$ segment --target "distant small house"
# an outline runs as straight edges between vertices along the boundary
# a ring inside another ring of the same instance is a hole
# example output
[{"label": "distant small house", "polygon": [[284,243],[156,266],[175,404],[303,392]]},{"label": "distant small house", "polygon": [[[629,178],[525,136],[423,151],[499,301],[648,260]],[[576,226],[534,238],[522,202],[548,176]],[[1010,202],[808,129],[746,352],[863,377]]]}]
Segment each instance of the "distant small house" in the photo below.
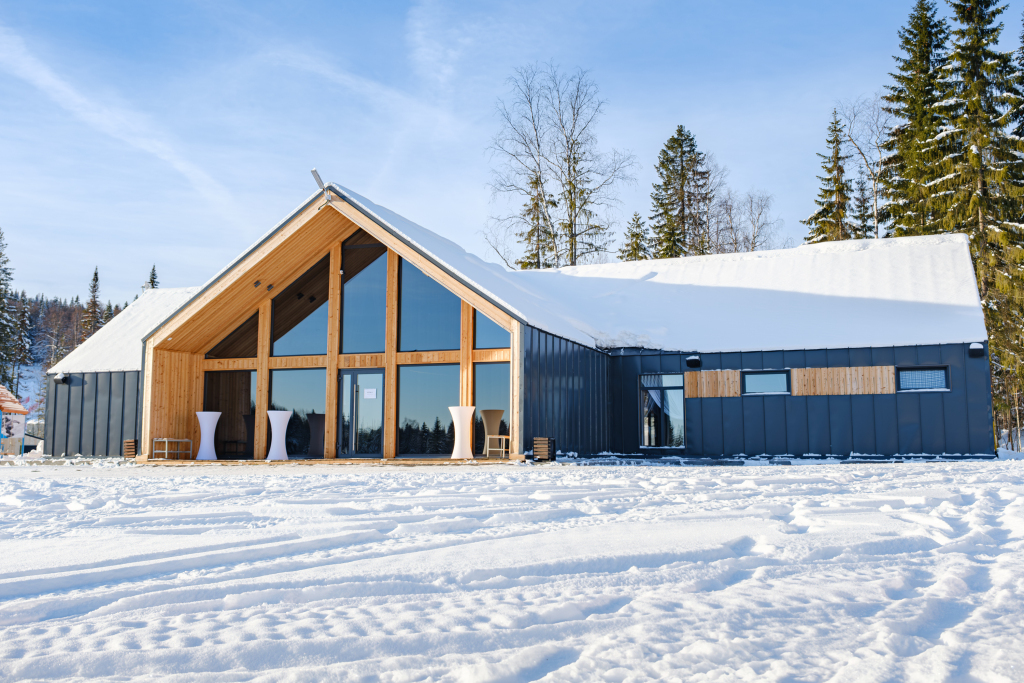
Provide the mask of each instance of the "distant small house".
[{"label": "distant small house", "polygon": [[[992,454],[993,444],[987,336],[966,237],[959,235],[840,242],[774,251],[510,272],[342,187],[329,185],[330,203],[318,192],[202,287],[150,290],[50,371],[46,412],[46,449],[53,453],[120,454],[127,439],[148,456],[155,438],[200,438],[196,410],[220,411],[214,444],[220,457],[262,459],[268,451],[268,409],[292,410],[286,443],[289,454],[331,458],[392,458],[451,453],[451,405],[499,410],[514,453],[529,451],[534,437],[553,437],[562,452],[708,456],[779,454]],[[483,448],[482,426],[477,422],[475,451]]]}]

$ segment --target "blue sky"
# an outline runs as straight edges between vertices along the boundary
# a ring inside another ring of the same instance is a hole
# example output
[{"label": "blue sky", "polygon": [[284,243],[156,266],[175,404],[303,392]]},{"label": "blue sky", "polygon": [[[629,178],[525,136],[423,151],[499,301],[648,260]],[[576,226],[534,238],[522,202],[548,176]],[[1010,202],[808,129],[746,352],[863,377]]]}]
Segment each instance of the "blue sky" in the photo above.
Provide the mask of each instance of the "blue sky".
[{"label": "blue sky", "polygon": [[[885,84],[911,1],[767,2],[420,2],[9,2],[0,1],[0,225],[6,234],[18,289],[66,297],[84,294],[94,266],[99,266],[103,299],[132,299],[155,262],[163,286],[200,285],[314,191],[311,168],[494,261],[478,231],[502,206],[493,202],[487,185],[491,164],[486,149],[498,126],[494,107],[513,68],[536,60],[589,69],[608,105],[599,132],[601,146],[631,151],[640,163],[635,186],[622,188],[620,214],[648,213],[657,152],[679,123],[693,130],[701,147],[730,169],[730,185],[737,190],[760,189],[773,193],[787,234],[798,240],[805,233],[798,221],[811,213],[826,125],[835,101],[873,93]],[[1005,12],[1004,48],[1016,48],[1022,2]]]}]

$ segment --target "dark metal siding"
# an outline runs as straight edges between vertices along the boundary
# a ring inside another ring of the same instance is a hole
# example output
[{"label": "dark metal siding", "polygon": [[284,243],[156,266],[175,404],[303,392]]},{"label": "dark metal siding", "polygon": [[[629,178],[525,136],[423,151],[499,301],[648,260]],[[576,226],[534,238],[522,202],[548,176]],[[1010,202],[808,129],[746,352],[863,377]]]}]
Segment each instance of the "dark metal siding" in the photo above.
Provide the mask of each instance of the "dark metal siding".
[{"label": "dark metal siding", "polygon": [[[969,359],[966,344],[919,346],[700,354],[703,370],[734,369],[776,369],[806,367],[850,367],[874,365],[917,366],[938,365],[949,366],[950,391],[846,396],[758,396],[686,400],[686,454],[713,457],[744,454],[753,455],[943,454],[992,453],[991,396],[988,356]],[[610,352],[608,402],[610,412],[612,449],[619,453],[640,453],[638,374],[688,372],[684,360],[688,353],[616,348]]]},{"label": "dark metal siding", "polygon": [[[627,399],[621,409],[639,415],[639,392],[622,392],[617,399],[609,389],[609,360],[606,354],[524,325],[523,345],[524,359],[523,370],[524,392],[523,420],[524,448],[530,450],[534,437],[553,437],[559,451],[590,455],[612,450],[609,420],[611,403]],[[637,381],[641,365],[639,357],[635,357],[632,378]],[[637,432],[640,426],[637,418],[632,421]]]},{"label": "dark metal siding", "polygon": [[123,439],[137,439],[139,414],[138,397],[139,371],[123,372],[75,373],[68,375],[68,384],[56,384],[50,375],[47,379],[47,396],[44,450],[51,455],[122,455]]}]

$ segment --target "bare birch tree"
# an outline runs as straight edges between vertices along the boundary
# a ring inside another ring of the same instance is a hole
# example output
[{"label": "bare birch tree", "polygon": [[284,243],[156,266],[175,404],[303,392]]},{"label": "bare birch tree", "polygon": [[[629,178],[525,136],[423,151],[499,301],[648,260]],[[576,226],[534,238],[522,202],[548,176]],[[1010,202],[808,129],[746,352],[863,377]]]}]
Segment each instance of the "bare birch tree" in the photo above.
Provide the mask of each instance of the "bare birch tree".
[{"label": "bare birch tree", "polygon": [[526,247],[526,254],[515,262],[520,268],[574,265],[596,259],[610,246],[610,226],[609,209],[617,203],[616,185],[634,180],[632,171],[636,164],[632,155],[614,150],[605,154],[598,148],[595,127],[605,104],[598,96],[597,85],[582,68],[571,74],[562,74],[554,64],[522,66],[509,78],[510,98],[497,103],[502,126],[489,148],[498,161],[491,183],[493,195],[521,199],[525,207],[520,212],[494,218],[484,237],[510,267],[512,236]]},{"label": "bare birch tree", "polygon": [[882,237],[881,223],[883,218],[882,191],[881,177],[883,170],[883,162],[887,154],[884,147],[891,134],[893,126],[893,117],[879,93],[868,97],[864,97],[839,103],[837,110],[844,125],[846,138],[853,148],[871,183],[873,218],[875,238]]}]

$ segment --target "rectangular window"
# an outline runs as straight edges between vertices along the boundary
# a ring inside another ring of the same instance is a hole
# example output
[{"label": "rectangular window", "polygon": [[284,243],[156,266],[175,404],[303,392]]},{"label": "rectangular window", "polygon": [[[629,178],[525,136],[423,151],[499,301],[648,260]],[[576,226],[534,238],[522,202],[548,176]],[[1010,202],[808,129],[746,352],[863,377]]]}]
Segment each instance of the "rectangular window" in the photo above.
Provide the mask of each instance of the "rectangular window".
[{"label": "rectangular window", "polygon": [[[286,452],[290,456],[324,457],[324,447],[326,392],[326,368],[307,368],[303,369],[276,369],[270,371],[270,410],[290,410],[292,414],[287,425],[285,437]],[[270,427],[268,423],[267,444],[271,443]]]},{"label": "rectangular window", "polygon": [[789,380],[790,376],[788,371],[781,371],[763,372],[756,371],[742,373],[742,394],[785,394],[790,392]]},{"label": "rectangular window", "polygon": [[945,390],[949,389],[946,368],[930,368],[926,369],[898,369],[899,381],[899,391],[924,391]]},{"label": "rectangular window", "polygon": [[254,422],[256,410],[256,371],[208,371],[203,374],[205,378],[203,410],[220,412],[214,436],[214,443],[218,459],[252,459],[254,452]]},{"label": "rectangular window", "polygon": [[641,446],[651,448],[683,448],[685,444],[685,405],[684,374],[666,374],[664,375],[641,375],[641,394],[640,398],[641,416]]},{"label": "rectangular window", "polygon": [[323,258],[273,299],[272,320],[271,356],[322,355],[327,353],[327,328],[330,255]]},{"label": "rectangular window", "polygon": [[[509,435],[508,424],[510,420],[510,398],[511,388],[509,363],[475,363],[474,368],[474,404],[476,408],[474,435],[474,453],[481,454],[485,448],[485,437],[488,432],[488,425],[485,421],[486,416],[496,435]],[[491,447],[499,446],[497,440],[492,440]]]},{"label": "rectangular window", "polygon": [[460,365],[439,364],[435,365],[407,365],[398,367],[398,455],[451,455],[454,444],[454,430],[449,406],[459,406]]}]

